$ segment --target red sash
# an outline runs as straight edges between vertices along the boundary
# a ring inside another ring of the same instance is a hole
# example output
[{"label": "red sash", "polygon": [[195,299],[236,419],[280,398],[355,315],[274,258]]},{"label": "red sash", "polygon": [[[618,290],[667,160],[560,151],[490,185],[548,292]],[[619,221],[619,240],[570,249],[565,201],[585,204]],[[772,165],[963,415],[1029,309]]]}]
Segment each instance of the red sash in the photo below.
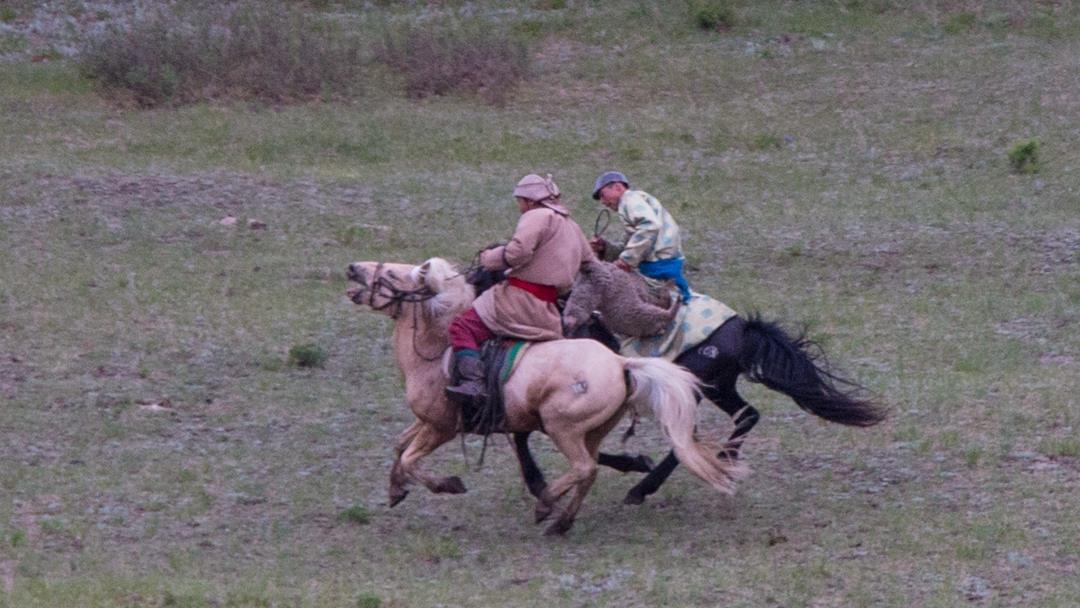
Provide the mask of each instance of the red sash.
[{"label": "red sash", "polygon": [[543,301],[554,304],[558,294],[557,289],[553,286],[539,284],[526,281],[513,277],[509,277],[507,282],[511,285],[524,290]]}]

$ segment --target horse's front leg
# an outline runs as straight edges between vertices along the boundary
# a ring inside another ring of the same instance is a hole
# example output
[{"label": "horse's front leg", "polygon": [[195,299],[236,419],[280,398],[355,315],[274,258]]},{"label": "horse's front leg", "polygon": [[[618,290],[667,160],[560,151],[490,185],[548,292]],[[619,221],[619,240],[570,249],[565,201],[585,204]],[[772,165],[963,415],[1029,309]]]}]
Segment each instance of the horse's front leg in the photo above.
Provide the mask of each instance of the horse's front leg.
[{"label": "horse's front leg", "polygon": [[409,483],[409,478],[404,471],[401,464],[401,457],[424,425],[420,420],[415,420],[409,427],[402,432],[395,444],[394,450],[395,458],[390,473],[389,506],[392,507],[401,502],[409,493],[405,486]]},{"label": "horse's front leg", "polygon": [[458,476],[434,477],[427,474],[419,468],[419,460],[451,440],[457,434],[454,428],[441,428],[419,421],[413,425],[418,426],[413,437],[399,457],[392,471],[390,501],[391,507],[403,500],[407,494],[403,487],[409,482],[420,483],[434,493],[444,493],[459,494],[468,491]]},{"label": "horse's front leg", "polygon": [[650,457],[644,454],[640,454],[633,456],[625,453],[616,455],[600,452],[598,455],[598,464],[615,470],[621,472],[639,472],[648,473],[652,471],[654,467],[654,463]]}]

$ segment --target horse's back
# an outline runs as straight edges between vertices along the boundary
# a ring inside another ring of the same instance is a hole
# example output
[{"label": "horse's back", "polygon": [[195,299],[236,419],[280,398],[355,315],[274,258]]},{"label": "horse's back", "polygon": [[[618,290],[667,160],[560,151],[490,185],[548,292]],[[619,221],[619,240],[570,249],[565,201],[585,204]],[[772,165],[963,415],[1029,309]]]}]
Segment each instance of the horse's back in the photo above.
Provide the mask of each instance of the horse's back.
[{"label": "horse's back", "polygon": [[563,371],[571,373],[575,376],[587,375],[591,372],[608,373],[614,370],[622,373],[624,358],[608,349],[599,342],[591,339],[564,339],[534,343],[527,352],[522,364],[527,364],[554,372]]}]

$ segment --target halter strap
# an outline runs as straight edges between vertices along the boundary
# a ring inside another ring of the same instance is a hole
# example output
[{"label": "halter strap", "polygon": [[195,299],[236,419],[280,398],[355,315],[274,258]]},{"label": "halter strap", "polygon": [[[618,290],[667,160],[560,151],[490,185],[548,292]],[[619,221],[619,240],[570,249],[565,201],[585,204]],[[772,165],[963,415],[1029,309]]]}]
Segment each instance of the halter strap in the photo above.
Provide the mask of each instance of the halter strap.
[{"label": "halter strap", "polygon": [[[395,320],[400,316],[404,303],[417,303],[429,300],[435,297],[437,293],[427,285],[413,290],[405,290],[398,287],[382,275],[382,271],[384,264],[380,262],[377,265],[372,278],[371,284],[367,286],[369,291],[368,306],[376,311],[382,311],[389,308],[394,307],[390,315]],[[375,304],[376,294],[386,298],[386,302],[377,306]]]}]

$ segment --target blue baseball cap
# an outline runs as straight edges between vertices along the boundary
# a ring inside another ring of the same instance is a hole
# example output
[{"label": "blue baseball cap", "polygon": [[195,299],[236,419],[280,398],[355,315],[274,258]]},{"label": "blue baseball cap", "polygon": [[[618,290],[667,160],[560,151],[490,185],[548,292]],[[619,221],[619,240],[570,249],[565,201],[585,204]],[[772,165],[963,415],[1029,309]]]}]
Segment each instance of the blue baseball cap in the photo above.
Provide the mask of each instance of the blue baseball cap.
[{"label": "blue baseball cap", "polygon": [[617,171],[609,171],[601,174],[596,180],[592,197],[595,200],[599,200],[599,193],[602,188],[611,183],[621,182],[629,189],[629,183],[625,175]]}]

